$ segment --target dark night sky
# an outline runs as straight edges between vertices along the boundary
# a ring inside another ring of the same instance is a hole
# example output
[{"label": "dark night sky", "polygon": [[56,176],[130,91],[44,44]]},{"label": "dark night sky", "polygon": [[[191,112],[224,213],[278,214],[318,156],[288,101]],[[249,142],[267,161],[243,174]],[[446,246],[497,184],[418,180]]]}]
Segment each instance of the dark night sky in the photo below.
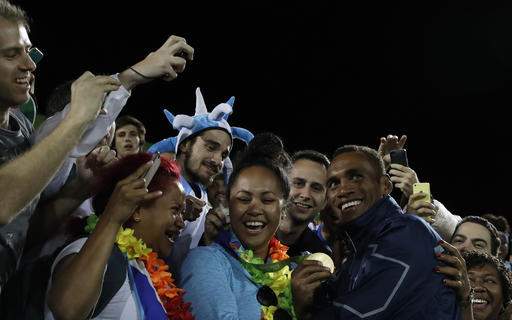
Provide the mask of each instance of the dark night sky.
[{"label": "dark night sky", "polygon": [[214,106],[235,94],[237,100],[231,120],[232,125],[247,127],[255,132],[272,131],[282,136],[289,151],[312,147],[330,155],[335,148],[344,144],[363,144],[377,147],[378,136],[393,132],[409,135],[409,161],[422,180],[431,182],[432,193],[454,212],[463,215],[491,212],[508,215],[509,194],[510,124],[508,113],[512,75],[512,5],[498,2],[460,1],[441,4],[429,1],[391,7],[363,2],[356,4],[310,2],[286,5],[261,1],[253,2],[202,4],[197,1],[147,1],[124,5],[131,2],[106,1],[68,2],[31,1],[18,1],[33,19],[31,41],[46,54],[38,69],[37,95],[41,106],[53,87],[62,82],[77,77],[86,69],[96,73],[114,73],[143,58],[149,51],[157,48],[171,34],[183,35],[196,50],[195,60],[178,80],[171,83],[158,82],[135,90],[124,112],[140,118],[148,127],[148,140],[155,141],[173,134],[160,109],[166,105],[176,113],[193,114],[195,86],[201,86],[207,104]]}]

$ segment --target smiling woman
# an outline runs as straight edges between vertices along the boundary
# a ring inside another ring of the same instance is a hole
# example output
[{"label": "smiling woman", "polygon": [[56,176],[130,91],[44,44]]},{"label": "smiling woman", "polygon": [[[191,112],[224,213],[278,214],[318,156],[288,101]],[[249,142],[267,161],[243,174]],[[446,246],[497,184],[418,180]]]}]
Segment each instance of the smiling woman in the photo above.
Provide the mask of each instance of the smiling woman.
[{"label": "smiling woman", "polygon": [[287,247],[281,245],[274,236],[279,224],[290,189],[287,174],[291,164],[290,158],[284,150],[281,140],[273,134],[263,134],[255,137],[235,164],[235,169],[228,183],[227,192],[232,230],[220,234],[216,242],[209,246],[196,248],[190,252],[182,267],[183,287],[186,291],[185,299],[193,303],[193,312],[197,319],[294,319],[295,315],[292,303],[290,282],[291,272],[287,265],[278,265],[272,264],[288,258],[286,254]]},{"label": "smiling woman", "polygon": [[502,261],[483,252],[475,251],[470,251],[463,254],[466,263],[467,271],[471,286],[473,290],[472,307],[475,320],[486,320],[509,319],[510,315],[504,318],[505,312],[511,301],[512,291],[512,284],[510,275]]}]

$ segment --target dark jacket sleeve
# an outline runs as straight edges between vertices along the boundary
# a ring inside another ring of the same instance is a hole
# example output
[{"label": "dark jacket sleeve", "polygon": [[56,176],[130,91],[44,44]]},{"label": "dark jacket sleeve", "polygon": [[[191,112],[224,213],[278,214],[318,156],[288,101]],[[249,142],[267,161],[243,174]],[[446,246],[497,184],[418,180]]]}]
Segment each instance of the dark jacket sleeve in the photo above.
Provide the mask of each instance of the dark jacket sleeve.
[{"label": "dark jacket sleeve", "polygon": [[[436,264],[434,249],[439,238],[434,232],[421,221],[406,216],[390,223],[379,231],[375,239],[369,243],[357,274],[351,275],[350,288],[341,288],[341,294],[315,315],[315,319],[366,319],[370,320],[385,319],[422,319],[418,315],[426,308],[433,312],[436,307],[428,304],[436,300],[435,296],[440,294],[451,293],[443,288],[441,276],[432,272]],[[455,304],[454,296],[451,301]]]}]

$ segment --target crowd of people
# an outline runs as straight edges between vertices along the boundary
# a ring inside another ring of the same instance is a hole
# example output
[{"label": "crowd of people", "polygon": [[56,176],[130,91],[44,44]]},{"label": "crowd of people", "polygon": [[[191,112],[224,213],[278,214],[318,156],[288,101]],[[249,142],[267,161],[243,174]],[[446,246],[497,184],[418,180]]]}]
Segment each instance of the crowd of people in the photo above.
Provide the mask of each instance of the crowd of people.
[{"label": "crowd of people", "polygon": [[[490,214],[462,217],[451,213],[439,200],[414,188],[421,180],[413,167],[393,160],[393,152],[406,149],[407,136],[385,135],[376,146],[343,145],[328,156],[314,150],[301,150],[289,155],[281,138],[269,132],[254,134],[247,129],[231,126],[228,121],[233,109],[234,97],[211,108],[197,88],[194,115],[176,115],[165,109],[165,114],[176,135],[146,147],[146,127],[141,121],[129,115],[119,116],[135,88],[157,79],[174,81],[194,57],[194,50],[183,37],[170,36],[162,46],[125,70],[107,77],[85,71],[79,78],[57,87],[47,105],[48,117],[36,130],[19,107],[30,98],[36,64],[31,56],[28,17],[22,9],[5,0],[0,0],[0,184],[3,190],[0,209],[0,319],[248,319],[278,319],[512,320],[512,284],[508,221],[503,217]],[[235,139],[242,140],[244,148],[230,158]]]}]

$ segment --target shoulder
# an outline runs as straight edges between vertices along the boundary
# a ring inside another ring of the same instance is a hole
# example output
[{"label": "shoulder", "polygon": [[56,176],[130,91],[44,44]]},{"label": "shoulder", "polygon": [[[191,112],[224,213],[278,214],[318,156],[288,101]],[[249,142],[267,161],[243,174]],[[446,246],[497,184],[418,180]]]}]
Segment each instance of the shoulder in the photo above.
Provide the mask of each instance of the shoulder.
[{"label": "shoulder", "polygon": [[387,219],[383,224],[375,236],[374,243],[378,245],[379,249],[395,254],[406,257],[433,256],[434,248],[440,239],[439,235],[422,219],[413,215],[404,214]]},{"label": "shoulder", "polygon": [[84,237],[76,240],[71,243],[62,249],[57,256],[54,262],[54,266],[56,264],[65,257],[69,255],[78,253],[81,250],[88,238]]},{"label": "shoulder", "polygon": [[410,236],[419,237],[435,238],[433,231],[429,224],[421,218],[411,214],[401,214],[392,217],[388,219],[386,219],[379,230],[379,236],[393,236],[393,234],[401,234]]},{"label": "shoulder", "polygon": [[34,130],[31,122],[23,113],[19,108],[11,108],[10,111],[11,116],[16,120],[21,129],[25,133],[29,134],[29,135],[33,133]]},{"label": "shoulder", "polygon": [[210,271],[217,266],[225,266],[230,264],[230,258],[227,252],[220,246],[216,244],[213,244],[209,246],[202,246],[191,249],[182,265],[182,273],[187,273],[192,268],[198,268],[196,267],[204,268],[206,265]]}]

